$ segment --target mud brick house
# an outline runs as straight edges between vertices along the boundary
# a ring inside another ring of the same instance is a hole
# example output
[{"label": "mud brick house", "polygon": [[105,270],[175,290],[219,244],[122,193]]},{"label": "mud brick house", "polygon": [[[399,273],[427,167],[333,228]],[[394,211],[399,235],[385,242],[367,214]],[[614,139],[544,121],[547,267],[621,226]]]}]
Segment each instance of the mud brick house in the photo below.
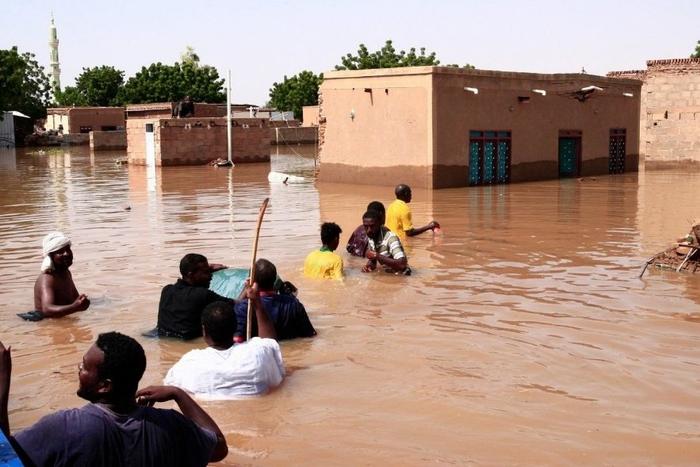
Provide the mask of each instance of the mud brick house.
[{"label": "mud brick house", "polygon": [[641,81],[580,74],[545,74],[461,69],[446,67],[410,67],[369,70],[335,71],[325,73],[319,96],[319,129],[320,181],[389,185],[403,182],[425,188],[443,188],[618,173],[638,170]]}]

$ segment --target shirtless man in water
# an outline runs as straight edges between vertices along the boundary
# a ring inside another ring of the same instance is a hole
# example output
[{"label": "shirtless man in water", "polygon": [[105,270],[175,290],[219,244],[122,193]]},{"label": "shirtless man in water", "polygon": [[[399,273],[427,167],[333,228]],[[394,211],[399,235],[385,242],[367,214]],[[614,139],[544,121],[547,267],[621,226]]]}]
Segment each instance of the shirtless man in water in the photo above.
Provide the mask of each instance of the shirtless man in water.
[{"label": "shirtless man in water", "polygon": [[52,232],[43,239],[43,254],[44,258],[41,268],[41,272],[35,283],[34,290],[34,305],[36,310],[42,313],[44,317],[55,318],[61,317],[75,312],[87,310],[90,304],[88,297],[84,294],[79,294],[74,283],[69,268],[72,264],[73,258],[70,240],[59,232]]}]

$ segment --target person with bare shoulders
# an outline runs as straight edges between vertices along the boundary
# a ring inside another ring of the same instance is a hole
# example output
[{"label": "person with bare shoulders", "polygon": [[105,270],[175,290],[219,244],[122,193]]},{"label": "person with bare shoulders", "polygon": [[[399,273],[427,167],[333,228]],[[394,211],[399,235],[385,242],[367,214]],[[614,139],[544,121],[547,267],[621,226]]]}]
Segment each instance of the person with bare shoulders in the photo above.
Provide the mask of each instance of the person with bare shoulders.
[{"label": "person with bare shoulders", "polygon": [[43,317],[58,318],[75,312],[87,310],[90,304],[88,297],[84,294],[79,294],[74,283],[69,269],[73,262],[73,254],[71,248],[71,241],[60,232],[51,232],[43,238],[43,261],[41,267],[41,272],[35,283],[34,290],[34,302],[35,310],[41,313]]}]

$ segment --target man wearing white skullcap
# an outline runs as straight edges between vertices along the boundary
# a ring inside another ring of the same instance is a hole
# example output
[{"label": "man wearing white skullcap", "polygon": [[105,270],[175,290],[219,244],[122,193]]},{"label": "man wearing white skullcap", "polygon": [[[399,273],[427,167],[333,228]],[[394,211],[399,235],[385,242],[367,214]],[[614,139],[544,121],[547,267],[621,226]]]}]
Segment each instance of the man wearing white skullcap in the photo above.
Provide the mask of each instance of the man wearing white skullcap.
[{"label": "man wearing white skullcap", "polygon": [[43,260],[41,266],[41,272],[35,283],[34,292],[34,299],[35,309],[42,313],[44,317],[59,317],[79,311],[85,311],[91,303],[85,294],[79,294],[74,283],[69,269],[73,261],[73,254],[71,248],[71,242],[62,232],[50,232],[43,240]]}]

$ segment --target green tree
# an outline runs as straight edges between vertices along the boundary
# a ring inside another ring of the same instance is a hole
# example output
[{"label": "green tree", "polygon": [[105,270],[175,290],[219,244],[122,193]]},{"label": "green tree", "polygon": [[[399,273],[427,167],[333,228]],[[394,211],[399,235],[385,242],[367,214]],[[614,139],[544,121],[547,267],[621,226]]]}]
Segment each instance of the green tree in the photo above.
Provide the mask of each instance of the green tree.
[{"label": "green tree", "polygon": [[196,66],[190,63],[166,65],[159,62],[143,68],[128,80],[122,89],[119,98],[123,103],[145,103],[177,101],[188,95],[196,102],[204,102],[217,103],[225,101],[224,80],[220,78],[216,69],[208,65]]},{"label": "green tree", "polygon": [[474,69],[476,69],[477,68],[473,65],[467,63],[466,65],[461,66],[457,64],[451,64],[445,65],[446,67],[457,68],[461,68],[469,70]]},{"label": "green tree", "polygon": [[691,56],[691,58],[700,58],[700,40],[699,40],[696,45],[695,51]]},{"label": "green tree", "polygon": [[50,82],[43,69],[34,59],[34,54],[28,53],[19,54],[16,46],[10,49],[0,50],[0,110],[16,110],[24,113],[33,118],[40,118],[46,116],[46,108],[50,101]]},{"label": "green tree", "polygon": [[124,83],[124,72],[113,67],[109,66],[101,66],[92,68],[83,68],[83,72],[76,78],[76,83],[74,87],[66,87],[63,91],[58,93],[56,97],[57,102],[61,105],[68,106],[108,106],[121,105],[118,97]]},{"label": "green tree", "polygon": [[342,65],[336,65],[335,70],[351,70],[400,67],[417,66],[437,66],[440,62],[437,58],[434,51],[427,55],[424,47],[420,48],[420,53],[416,53],[416,48],[410,48],[408,52],[401,50],[398,54],[391,40],[387,40],[384,46],[379,50],[371,53],[364,44],[360,44],[356,55],[349,53],[341,58]]},{"label": "green tree", "polygon": [[181,55],[181,60],[180,60],[182,64],[189,64],[194,66],[198,68],[200,59],[198,55],[195,53],[194,48],[188,45],[185,50]]},{"label": "green tree", "polygon": [[293,111],[296,118],[301,118],[303,106],[318,104],[318,90],[323,78],[323,74],[317,75],[310,71],[305,70],[289,78],[284,75],[284,80],[280,83],[275,82],[270,90],[270,95],[269,105],[283,111]]}]

